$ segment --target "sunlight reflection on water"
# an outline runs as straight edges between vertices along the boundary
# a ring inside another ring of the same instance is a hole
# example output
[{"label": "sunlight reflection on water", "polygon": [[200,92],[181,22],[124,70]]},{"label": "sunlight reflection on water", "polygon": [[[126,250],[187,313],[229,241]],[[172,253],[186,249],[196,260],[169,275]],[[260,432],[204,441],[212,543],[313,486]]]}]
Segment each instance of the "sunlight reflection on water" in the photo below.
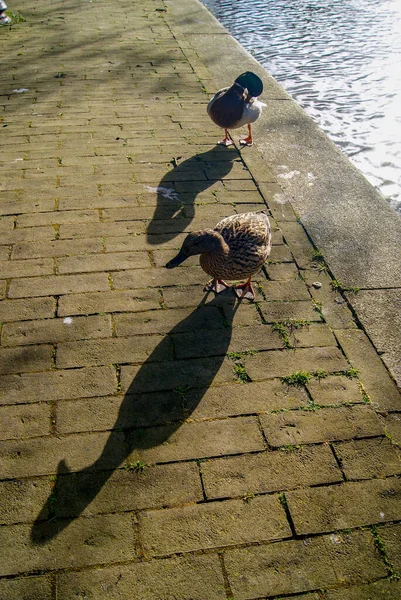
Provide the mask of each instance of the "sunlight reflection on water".
[{"label": "sunlight reflection on water", "polygon": [[282,85],[343,151],[355,165],[382,194],[393,208],[401,213],[401,0],[251,0],[202,0],[212,13],[241,43]]}]

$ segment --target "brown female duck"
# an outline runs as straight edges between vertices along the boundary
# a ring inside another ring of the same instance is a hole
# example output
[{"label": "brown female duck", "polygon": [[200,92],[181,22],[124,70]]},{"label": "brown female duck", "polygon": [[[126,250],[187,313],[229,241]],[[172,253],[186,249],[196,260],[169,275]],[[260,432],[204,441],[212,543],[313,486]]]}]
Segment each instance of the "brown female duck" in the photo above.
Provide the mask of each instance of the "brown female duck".
[{"label": "brown female duck", "polygon": [[200,264],[203,270],[213,278],[204,289],[219,293],[228,286],[223,279],[234,280],[246,279],[245,283],[234,286],[237,296],[253,300],[255,296],[251,283],[252,276],[258,272],[270,254],[271,246],[271,232],[269,220],[264,211],[234,215],[223,219],[213,228],[191,233],[187,235],[177,256],[165,264],[168,269],[178,266],[190,256],[200,254]]}]

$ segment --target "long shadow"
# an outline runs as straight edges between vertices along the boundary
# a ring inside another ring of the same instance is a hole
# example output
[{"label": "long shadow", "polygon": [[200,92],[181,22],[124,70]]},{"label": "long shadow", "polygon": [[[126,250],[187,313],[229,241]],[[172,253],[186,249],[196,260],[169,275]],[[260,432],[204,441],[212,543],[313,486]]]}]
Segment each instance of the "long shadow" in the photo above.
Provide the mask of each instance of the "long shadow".
[{"label": "long shadow", "polygon": [[205,191],[217,181],[223,179],[232,169],[234,160],[239,158],[238,152],[233,148],[227,148],[217,144],[214,148],[203,153],[197,154],[181,162],[176,158],[174,168],[166,173],[160,181],[157,188],[157,206],[152,219],[147,228],[147,239],[150,244],[159,244],[171,239],[182,233],[195,217],[195,201],[198,195]]},{"label": "long shadow", "polygon": [[[207,303],[207,294],[193,312],[179,323],[166,335],[139,369],[128,388],[121,405],[118,417],[102,452],[94,463],[77,472],[70,472],[64,459],[59,462],[55,485],[51,494],[34,522],[31,532],[31,540],[36,545],[44,545],[60,533],[82,513],[95,498],[112,475],[134,450],[150,448],[163,444],[182,424],[184,419],[194,410],[220,369],[230,343],[233,317],[239,305],[234,295],[227,291]],[[192,399],[187,406],[183,405],[183,390],[193,389]],[[214,328],[212,351],[205,341],[204,331],[209,340]],[[221,308],[224,302],[224,314]]]}]

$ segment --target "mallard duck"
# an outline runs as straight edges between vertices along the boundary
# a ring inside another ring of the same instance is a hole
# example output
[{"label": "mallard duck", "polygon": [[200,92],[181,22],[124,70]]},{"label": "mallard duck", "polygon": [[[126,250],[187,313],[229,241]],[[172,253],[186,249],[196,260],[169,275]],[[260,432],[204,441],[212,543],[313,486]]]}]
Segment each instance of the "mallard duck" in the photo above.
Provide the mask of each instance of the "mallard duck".
[{"label": "mallard duck", "polygon": [[247,125],[248,127],[248,136],[240,140],[240,144],[251,146],[253,142],[251,126],[260,116],[263,108],[266,104],[256,99],[263,92],[263,84],[260,78],[255,74],[251,72],[245,72],[239,76],[231,87],[224,88],[217,92],[208,104],[207,109],[208,114],[215,124],[225,129],[225,138],[219,142],[227,146],[233,144],[232,140],[229,136],[228,129],[235,129]]},{"label": "mallard duck", "polygon": [[200,254],[200,264],[203,270],[214,278],[205,286],[205,291],[212,291],[219,293],[229,286],[223,279],[236,280],[247,278],[246,282],[234,286],[236,294],[240,297],[254,300],[255,295],[251,282],[252,276],[260,270],[270,253],[271,247],[271,230],[269,220],[264,211],[234,215],[223,219],[212,229],[206,229],[188,234],[183,243],[178,255],[167,263],[166,267],[170,269],[179,265],[190,256]]}]

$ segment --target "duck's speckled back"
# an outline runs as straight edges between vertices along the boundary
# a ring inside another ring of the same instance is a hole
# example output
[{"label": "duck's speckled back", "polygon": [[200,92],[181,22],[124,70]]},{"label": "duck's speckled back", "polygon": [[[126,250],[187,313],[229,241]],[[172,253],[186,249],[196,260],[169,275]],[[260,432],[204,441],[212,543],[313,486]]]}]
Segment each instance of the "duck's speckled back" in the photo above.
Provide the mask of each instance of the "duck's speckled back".
[{"label": "duck's speckled back", "polygon": [[271,231],[268,216],[263,212],[234,215],[221,220],[216,226],[214,230],[221,234],[230,251],[226,257],[210,253],[201,255],[200,260],[201,266],[206,272],[214,277],[234,280],[246,278],[258,271],[269,256],[271,247]]}]

